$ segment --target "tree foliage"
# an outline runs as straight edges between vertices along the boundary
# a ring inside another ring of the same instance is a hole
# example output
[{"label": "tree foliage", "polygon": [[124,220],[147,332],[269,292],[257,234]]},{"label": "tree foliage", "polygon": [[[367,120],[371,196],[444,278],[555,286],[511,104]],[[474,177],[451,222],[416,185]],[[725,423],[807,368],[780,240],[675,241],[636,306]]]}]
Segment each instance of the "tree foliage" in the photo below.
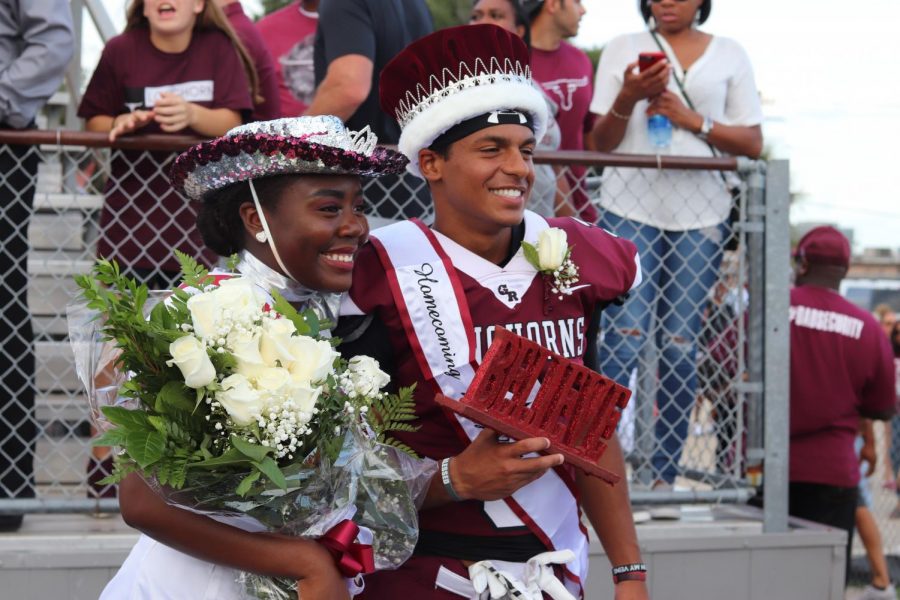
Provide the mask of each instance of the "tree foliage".
[{"label": "tree foliage", "polygon": [[467,22],[472,8],[472,0],[426,0],[432,15],[435,30],[463,24]]},{"label": "tree foliage", "polygon": [[603,47],[594,46],[589,48],[582,48],[589,58],[593,66],[593,70],[596,74],[597,67],[603,50]]},{"label": "tree foliage", "polygon": [[271,13],[282,8],[295,1],[296,0],[261,0],[263,10],[263,14],[266,15]]}]

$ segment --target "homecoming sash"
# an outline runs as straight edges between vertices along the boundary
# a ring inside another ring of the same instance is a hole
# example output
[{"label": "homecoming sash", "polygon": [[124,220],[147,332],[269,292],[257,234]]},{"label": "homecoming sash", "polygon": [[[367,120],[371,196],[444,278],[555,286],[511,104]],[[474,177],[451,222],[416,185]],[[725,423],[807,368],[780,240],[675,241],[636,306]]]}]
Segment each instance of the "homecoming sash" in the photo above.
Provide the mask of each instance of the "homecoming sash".
[{"label": "homecoming sash", "polygon": [[[379,228],[370,238],[385,269],[389,286],[406,334],[421,371],[439,392],[454,399],[461,398],[473,379],[476,364],[474,330],[468,304],[454,267],[432,231],[417,219]],[[566,585],[576,595],[581,595],[581,583],[586,579],[588,560],[588,540],[580,521],[580,512],[574,492],[574,485],[567,476],[551,468],[540,478],[518,490],[508,499],[483,502],[486,513],[498,528],[527,526],[551,550],[572,550],[576,558],[565,567]],[[468,443],[482,431],[474,422],[445,410],[459,436]]]}]

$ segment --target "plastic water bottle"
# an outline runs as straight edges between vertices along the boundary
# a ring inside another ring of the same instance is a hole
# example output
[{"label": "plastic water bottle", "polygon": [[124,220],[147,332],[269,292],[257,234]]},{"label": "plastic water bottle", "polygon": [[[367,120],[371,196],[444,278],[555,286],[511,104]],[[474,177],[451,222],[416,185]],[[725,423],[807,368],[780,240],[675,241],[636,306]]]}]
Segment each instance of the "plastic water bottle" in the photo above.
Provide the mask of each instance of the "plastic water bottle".
[{"label": "plastic water bottle", "polygon": [[650,142],[656,149],[663,149],[667,148],[671,145],[672,137],[672,123],[666,116],[659,114],[654,114],[648,118],[648,134]]}]

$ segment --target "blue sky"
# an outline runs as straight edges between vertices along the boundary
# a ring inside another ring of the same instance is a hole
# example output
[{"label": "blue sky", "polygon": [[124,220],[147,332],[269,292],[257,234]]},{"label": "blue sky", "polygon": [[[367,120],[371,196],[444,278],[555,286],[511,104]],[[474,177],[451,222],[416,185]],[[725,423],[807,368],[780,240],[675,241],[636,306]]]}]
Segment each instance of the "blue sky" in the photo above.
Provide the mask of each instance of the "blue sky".
[{"label": "blue sky", "polygon": [[[854,229],[856,247],[873,246],[900,248],[900,168],[894,158],[900,149],[900,36],[895,31],[900,19],[900,3],[896,0],[717,0],[704,31],[737,39],[749,52],[764,101],[766,141],[775,157],[791,159],[793,189],[803,195],[792,211],[792,221],[830,221]],[[635,31],[643,27],[634,0],[583,0],[587,12],[575,42],[582,46],[601,46],[617,34]],[[85,34],[85,68],[92,69],[98,54],[99,42]],[[115,23],[122,26],[125,0],[104,0]],[[245,7],[252,12],[260,5],[254,0],[244,0]]]}]

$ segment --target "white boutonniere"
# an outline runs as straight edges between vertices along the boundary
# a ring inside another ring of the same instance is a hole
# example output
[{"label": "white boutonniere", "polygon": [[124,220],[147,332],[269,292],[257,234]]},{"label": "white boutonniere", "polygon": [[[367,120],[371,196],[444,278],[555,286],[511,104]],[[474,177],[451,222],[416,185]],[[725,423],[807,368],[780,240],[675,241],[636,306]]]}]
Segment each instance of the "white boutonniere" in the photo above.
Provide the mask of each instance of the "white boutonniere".
[{"label": "white boutonniere", "polygon": [[571,259],[572,247],[567,244],[567,234],[563,229],[553,227],[543,230],[539,235],[535,245],[523,241],[522,246],[526,259],[541,273],[547,278],[552,278],[550,291],[562,301],[564,295],[572,295],[574,284],[578,282],[579,269]]}]

